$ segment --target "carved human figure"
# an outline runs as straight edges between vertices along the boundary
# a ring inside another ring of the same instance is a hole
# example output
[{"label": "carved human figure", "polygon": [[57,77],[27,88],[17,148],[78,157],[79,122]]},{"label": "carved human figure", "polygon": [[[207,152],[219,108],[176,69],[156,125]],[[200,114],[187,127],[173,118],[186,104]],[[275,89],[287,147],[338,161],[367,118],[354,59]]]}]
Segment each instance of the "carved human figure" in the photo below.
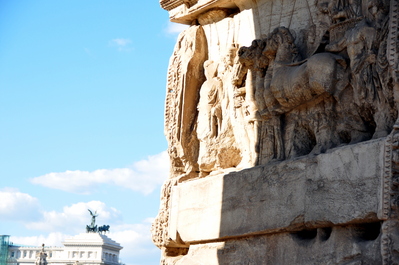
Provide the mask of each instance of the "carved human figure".
[{"label": "carved human figure", "polygon": [[220,150],[219,144],[215,142],[222,128],[222,123],[221,100],[223,96],[223,84],[219,77],[217,77],[217,70],[218,64],[211,60],[204,61],[204,69],[206,80],[202,85],[199,92],[200,96],[197,108],[198,110],[197,134],[199,141],[199,150],[198,161],[200,173],[200,176],[204,176],[217,169],[218,167],[217,155]]},{"label": "carved human figure", "polygon": [[263,79],[259,72],[259,63],[264,44],[261,40],[255,40],[250,47],[241,47],[238,52],[238,56],[236,62],[233,72],[232,82],[234,94],[235,118],[241,121],[246,132],[246,154],[242,164],[246,166],[252,166],[258,164],[258,158],[259,150],[258,146],[259,142],[259,123],[261,120],[259,113],[259,109],[263,107],[262,101],[257,100],[257,96],[263,89],[262,85]]},{"label": "carved human figure", "polygon": [[199,111],[197,132],[199,140],[203,140],[206,138],[214,138],[218,136],[218,132],[221,130],[222,124],[221,102],[221,98],[223,94],[222,87],[223,89],[222,81],[216,75],[217,69],[217,65],[214,61],[208,60],[204,62],[204,68],[206,80],[201,87],[200,92],[200,97],[198,105],[198,111]]},{"label": "carved human figure", "polygon": [[[346,48],[350,61],[350,66],[352,74],[355,79],[354,85],[356,93],[361,93],[361,89],[365,84],[365,80],[361,80],[365,78],[360,75],[361,71],[371,64],[375,62],[375,55],[372,49],[372,44],[376,37],[376,32],[374,28],[369,26],[365,19],[354,25],[356,26],[345,33],[344,37],[335,42],[331,43],[326,46],[326,50],[332,52],[340,52]],[[362,100],[358,96],[357,100]]]},{"label": "carved human figure", "polygon": [[[386,4],[385,5],[383,0],[365,0],[362,4],[363,14],[366,19],[370,22],[370,25],[374,27],[377,31],[380,31],[387,26],[384,26],[389,19],[388,13],[389,15],[389,9],[387,5]],[[380,34],[383,32],[379,32]]]},{"label": "carved human figure", "polygon": [[236,74],[233,83],[236,88],[236,97],[245,96],[246,119],[250,121],[261,120],[260,111],[264,110],[266,107],[264,100],[262,96],[264,88],[264,80],[266,71],[268,64],[268,59],[263,54],[263,50],[266,45],[266,39],[257,39],[252,42],[251,47],[241,47],[238,53],[239,64],[236,70]]},{"label": "carved human figure", "polygon": [[217,158],[217,168],[243,168],[254,165],[251,162],[250,141],[251,129],[245,117],[246,101],[245,96],[245,92],[237,97],[237,87],[232,83],[237,77],[237,66],[241,66],[238,62],[237,54],[238,46],[234,43],[221,50],[218,60],[217,77],[222,83],[222,88],[219,95],[220,100],[222,121],[219,133],[222,136],[216,139],[219,147],[215,154]]},{"label": "carved human figure", "polygon": [[341,52],[346,50],[350,61],[350,68],[352,77],[351,82],[354,93],[354,101],[362,110],[363,119],[376,126],[373,138],[383,137],[387,135],[390,129],[390,123],[389,113],[388,95],[387,91],[382,91],[388,89],[378,80],[383,78],[384,74],[377,62],[381,57],[380,54],[376,54],[374,44],[377,38],[378,32],[365,18],[356,24],[353,28],[345,32],[344,36],[338,40],[326,46],[326,50],[332,52]]},{"label": "carved human figure", "polygon": [[361,9],[361,5],[359,0],[334,0],[329,3],[329,10],[330,16],[332,20],[332,23],[337,23],[341,22],[361,16],[362,11]]},{"label": "carved human figure", "polygon": [[226,54],[222,53],[221,57],[214,60],[208,60],[204,62],[204,70],[206,78],[199,91],[198,114],[196,130],[199,141],[199,150],[198,161],[200,176],[204,176],[212,172],[235,167],[240,163],[241,157],[234,133],[235,128],[243,130],[242,126],[236,126],[232,125],[232,120],[229,114],[229,108],[230,104],[228,91],[231,75],[232,62],[234,59],[234,52],[228,49]]},{"label": "carved human figure", "polygon": [[[223,127],[223,131],[229,129],[234,131],[236,126],[231,124],[236,121],[235,110],[243,104],[244,97],[236,97],[235,88],[232,84],[232,80],[234,76],[236,64],[235,60],[236,58],[237,48],[235,45],[231,45],[227,50],[221,57],[218,65],[217,72],[218,77],[222,82],[223,90],[222,101],[222,109],[225,113],[224,112]],[[232,134],[235,135],[235,133]]]}]

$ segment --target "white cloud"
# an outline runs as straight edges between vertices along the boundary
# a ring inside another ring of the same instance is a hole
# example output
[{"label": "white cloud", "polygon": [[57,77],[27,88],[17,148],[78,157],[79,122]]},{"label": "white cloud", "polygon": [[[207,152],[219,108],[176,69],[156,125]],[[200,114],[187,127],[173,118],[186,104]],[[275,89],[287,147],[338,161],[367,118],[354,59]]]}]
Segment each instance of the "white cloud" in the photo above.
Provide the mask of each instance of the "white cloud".
[{"label": "white cloud", "polygon": [[146,160],[142,160],[134,163],[131,167],[114,169],[101,169],[90,172],[77,170],[73,171],[59,172],[51,173],[31,179],[32,183],[41,185],[47,187],[75,193],[86,194],[92,193],[98,186],[103,184],[119,186],[123,187],[146,194],[150,193],[157,187],[162,184],[169,174],[169,158],[166,151],[153,156],[149,156]]},{"label": "white cloud", "polygon": [[150,228],[151,230],[151,223],[144,221],[139,224],[127,224],[119,226],[113,227],[111,232],[108,236],[114,240],[119,243],[124,247],[123,252],[122,261],[127,262],[128,260],[132,260],[137,259],[137,256],[142,256],[142,257],[154,255],[158,254],[159,256],[160,250],[152,243]]},{"label": "white cloud", "polygon": [[12,242],[16,245],[21,245],[36,246],[40,246],[44,243],[47,246],[62,246],[62,242],[71,235],[67,235],[60,232],[52,232],[45,236],[46,235],[32,236],[25,237],[11,236],[10,238],[10,242]]},{"label": "white cloud", "polygon": [[166,27],[166,32],[173,35],[181,33],[183,31],[189,27],[188,25],[181,24],[175,23],[168,21],[167,28]]},{"label": "white cloud", "polygon": [[114,208],[106,206],[106,204],[100,201],[91,201],[89,202],[81,202],[68,206],[64,206],[62,212],[51,211],[42,213],[42,218],[40,221],[30,222],[26,222],[25,226],[29,229],[51,232],[58,231],[68,231],[72,233],[79,233],[84,232],[87,224],[90,224],[91,220],[88,210],[96,211],[98,215],[96,223],[100,225],[111,223],[116,224],[121,221],[121,213]]},{"label": "white cloud", "polygon": [[[42,235],[34,236],[12,236],[10,240],[16,244],[33,245],[39,246],[43,243],[49,246],[62,246],[61,242],[70,236],[85,232],[86,225],[90,224],[91,218],[87,210],[97,211],[96,224],[101,225],[107,224],[111,226],[108,236],[122,245],[124,248],[121,252],[121,262],[131,265],[146,264],[159,264],[160,250],[153,245],[150,232],[151,222],[155,219],[149,218],[137,224],[125,224],[121,212],[114,208],[107,206],[104,202],[98,201],[81,202],[65,206],[60,210],[43,210],[37,198],[17,190],[7,189],[0,189],[0,220],[13,221],[19,221],[20,225],[24,225],[26,229],[39,231]],[[130,167],[115,169],[101,169],[90,172],[84,171],[69,171],[57,173],[51,173],[32,179],[30,182],[48,187],[72,192],[89,193],[98,188],[107,187],[111,185],[120,186],[146,195],[162,184],[169,174],[169,158],[166,151],[143,160],[133,163]]]},{"label": "white cloud", "polygon": [[112,40],[108,43],[112,46],[113,46],[117,47],[118,51],[131,51],[133,48],[129,45],[133,42],[129,39],[119,38],[117,38]]},{"label": "white cloud", "polygon": [[40,218],[40,205],[37,198],[32,197],[28,194],[19,192],[18,190],[12,189],[2,189],[0,192],[0,220],[10,221],[21,221],[27,218],[34,220]]}]

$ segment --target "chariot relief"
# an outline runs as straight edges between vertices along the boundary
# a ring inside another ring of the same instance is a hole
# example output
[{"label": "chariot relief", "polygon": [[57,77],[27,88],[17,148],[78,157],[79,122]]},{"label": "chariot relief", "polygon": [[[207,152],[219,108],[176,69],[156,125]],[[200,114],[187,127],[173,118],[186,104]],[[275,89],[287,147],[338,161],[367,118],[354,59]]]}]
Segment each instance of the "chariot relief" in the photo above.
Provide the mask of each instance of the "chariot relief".
[{"label": "chariot relief", "polygon": [[[232,37],[232,43],[219,44],[219,57],[212,55],[212,24],[197,26],[197,32],[204,30],[203,43],[208,42],[209,53],[195,44],[202,59],[190,64],[185,74],[174,73],[181,65],[180,58],[199,57],[195,55],[182,56],[183,45],[194,46],[190,44],[182,44],[191,30],[182,36],[170,67],[167,100],[167,135],[176,135],[176,139],[169,142],[175,170],[180,167],[178,175],[204,176],[212,172],[230,168],[242,168],[305,155],[322,153],[334,147],[386,136],[391,130],[397,114],[393,90],[394,82],[388,67],[387,55],[389,24],[389,2],[381,0],[334,0],[330,1],[318,1],[308,6],[310,17],[307,27],[300,29],[279,26],[273,29],[269,23],[270,32],[253,41],[250,46],[241,45]],[[171,99],[172,93],[182,93],[173,97],[174,104],[180,104],[175,114],[168,110],[174,108]],[[235,47],[234,54],[230,54],[230,64],[224,63],[230,47]],[[188,125],[178,119],[190,116]],[[196,84],[186,83],[189,78],[196,79]],[[227,156],[231,162],[221,161]],[[171,79],[173,74],[180,80]]]},{"label": "chariot relief", "polygon": [[[250,1],[244,0],[182,1],[162,0],[161,5],[170,12],[171,19],[191,26],[180,34],[169,65],[165,117],[165,133],[168,139],[171,162],[171,175],[164,190],[164,209],[171,207],[170,194],[174,187],[182,183],[257,167],[267,167],[305,157],[313,158],[339,148],[386,138],[389,143],[385,155],[387,178],[392,185],[384,188],[386,192],[392,194],[397,192],[397,154],[399,86],[398,34],[399,20],[399,9],[397,0],[319,0],[289,1],[267,0]],[[169,213],[165,209],[157,220],[157,233],[163,237],[154,239],[158,246],[185,249],[190,245],[181,241],[180,236],[161,231],[160,227],[168,227]],[[382,218],[387,221],[382,227],[386,234],[397,237],[397,210],[390,199],[384,198],[388,213]],[[386,240],[394,240],[385,235]]]}]

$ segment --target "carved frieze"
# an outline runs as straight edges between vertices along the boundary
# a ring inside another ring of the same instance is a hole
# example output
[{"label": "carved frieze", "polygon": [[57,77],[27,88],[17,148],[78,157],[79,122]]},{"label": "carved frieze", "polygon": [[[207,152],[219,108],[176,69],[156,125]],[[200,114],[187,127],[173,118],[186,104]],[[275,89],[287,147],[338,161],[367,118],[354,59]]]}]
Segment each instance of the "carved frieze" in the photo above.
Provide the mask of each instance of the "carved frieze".
[{"label": "carved frieze", "polygon": [[[312,10],[309,4],[307,12],[315,11],[305,20],[311,28],[300,30],[291,19],[288,25],[294,25],[293,29],[280,26],[252,42],[250,46],[242,45],[232,62],[227,68],[223,62],[226,48],[240,46],[234,37],[224,47],[219,43],[214,43],[213,38],[223,32],[214,32],[211,25],[195,26],[197,31],[204,31],[202,39],[206,40],[209,54],[199,49],[197,53],[202,55],[197,68],[186,69],[186,75],[178,72],[183,58],[197,58],[199,55],[186,55],[187,49],[181,47],[175,51],[170,65],[166,109],[166,133],[170,139],[170,152],[177,175],[198,172],[198,176],[204,176],[214,171],[227,168],[239,168],[263,164],[275,160],[283,160],[309,154],[318,154],[337,146],[386,136],[392,129],[397,113],[386,51],[393,45],[387,42],[388,35],[396,34],[387,24],[389,7],[383,0],[333,1],[326,4],[320,0]],[[205,78],[193,85],[181,82],[199,74],[189,71],[204,69]],[[227,26],[236,28],[235,23],[240,23],[240,13]],[[188,30],[178,42],[190,39]],[[202,61],[208,58],[208,64],[202,69]],[[181,95],[190,95],[190,100],[182,99]],[[229,162],[221,162],[222,157],[229,157]],[[214,49],[219,49],[219,56],[215,57]],[[235,36],[246,29],[239,28]],[[187,122],[178,119],[188,117]]]},{"label": "carved frieze", "polygon": [[[171,227],[170,221],[176,208],[169,203],[173,187],[188,181],[195,183],[202,178],[220,178],[227,173],[257,166],[270,170],[280,162],[288,166],[295,159],[311,159],[323,153],[336,152],[332,149],[376,139],[386,140],[383,171],[375,179],[381,179],[381,187],[377,187],[381,206],[380,211],[372,221],[381,226],[382,236],[374,238],[381,241],[381,256],[384,264],[399,264],[399,150],[399,125],[398,121],[399,89],[399,8],[397,0],[309,0],[299,1],[257,0],[217,0],[207,1],[161,0],[161,6],[170,12],[172,20],[192,25],[180,35],[169,64],[165,112],[165,132],[169,145],[168,150],[171,160],[170,182],[165,186],[160,213],[154,225],[154,243],[170,252],[163,256],[176,257],[187,251],[189,243],[183,242],[175,227]],[[233,236],[251,235],[250,219],[248,223],[248,231],[241,230]],[[360,218],[349,222],[368,223],[372,219]],[[323,226],[332,220],[313,220],[316,225],[320,221]],[[234,183],[238,188],[242,185],[237,178]],[[219,240],[215,229],[215,235],[210,240]],[[286,173],[276,175],[284,179]],[[244,175],[250,180],[255,175]],[[274,176],[265,177],[269,182]],[[373,261],[380,258],[373,256]]]}]

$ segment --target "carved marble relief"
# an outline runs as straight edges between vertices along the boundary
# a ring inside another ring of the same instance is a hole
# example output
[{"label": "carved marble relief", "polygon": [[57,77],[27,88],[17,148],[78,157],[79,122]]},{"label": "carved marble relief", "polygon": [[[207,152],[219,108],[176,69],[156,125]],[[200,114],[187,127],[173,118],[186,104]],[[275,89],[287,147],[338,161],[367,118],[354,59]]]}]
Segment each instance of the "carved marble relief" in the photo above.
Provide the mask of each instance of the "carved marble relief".
[{"label": "carved marble relief", "polygon": [[381,248],[384,264],[399,264],[398,250],[399,226],[398,201],[398,128],[393,128],[398,116],[399,96],[399,49],[398,45],[399,9],[397,0],[384,0],[248,1],[244,0],[224,1],[183,1],[161,0],[161,6],[168,10],[181,6],[188,12],[184,21],[192,18],[190,27],[180,35],[169,64],[165,117],[165,133],[168,139],[171,162],[171,180],[165,185],[161,210],[153,227],[154,242],[160,247],[176,253],[185,252],[188,246],[179,241],[179,235],[168,235],[170,209],[169,200],[172,187],[188,180],[193,180],[261,165],[266,165],[307,155],[312,157],[334,148],[380,138],[387,137],[384,174],[383,206]]},{"label": "carved marble relief", "polygon": [[[166,132],[169,136],[170,150],[175,176],[181,175],[202,176],[228,168],[243,168],[266,163],[275,160],[282,160],[309,154],[318,154],[337,146],[386,136],[392,128],[397,114],[393,92],[393,84],[386,53],[387,47],[389,3],[382,0],[335,1],[318,1],[312,7],[318,11],[312,15],[307,30],[295,30],[285,27],[277,27],[260,39],[254,40],[250,46],[240,46],[234,36],[225,43],[213,43],[215,33],[212,24],[194,27],[198,33],[202,27],[207,27],[199,42],[208,42],[209,54],[203,49],[197,49],[196,54],[186,55],[186,48],[179,46],[172,57],[169,75],[166,109]],[[196,68],[187,68],[185,74],[179,74],[180,59],[201,57]],[[225,64],[226,49],[235,47],[236,53],[230,55],[231,64]],[[206,78],[200,78],[195,85],[188,85],[187,78],[204,74]],[[192,33],[188,30],[177,43],[184,43]],[[236,22],[230,18],[228,27],[238,27]],[[178,117],[186,117],[188,122],[183,122]],[[219,51],[219,56],[215,56],[215,46]],[[190,100],[182,98],[190,94]]]},{"label": "carved marble relief", "polygon": [[200,142],[199,153],[199,168],[201,176],[205,176],[211,172],[223,168],[229,168],[237,166],[241,160],[240,152],[234,139],[231,122],[228,111],[228,89],[223,82],[225,77],[217,73],[227,73],[228,64],[220,66],[213,61],[209,60],[204,63],[205,74],[207,79],[203,84],[200,90],[200,97],[198,105],[198,111],[197,134]]},{"label": "carved marble relief", "polygon": [[184,174],[189,174],[198,171],[198,140],[195,128],[197,124],[198,113],[197,108],[199,97],[198,91],[205,79],[202,65],[207,57],[207,49],[206,38],[201,27],[197,26],[193,26],[180,36],[177,42],[174,53],[171,57],[168,74],[168,81],[166,95],[165,120],[165,133],[169,143],[169,147],[168,151],[171,159],[171,164],[172,176],[176,176]]}]

